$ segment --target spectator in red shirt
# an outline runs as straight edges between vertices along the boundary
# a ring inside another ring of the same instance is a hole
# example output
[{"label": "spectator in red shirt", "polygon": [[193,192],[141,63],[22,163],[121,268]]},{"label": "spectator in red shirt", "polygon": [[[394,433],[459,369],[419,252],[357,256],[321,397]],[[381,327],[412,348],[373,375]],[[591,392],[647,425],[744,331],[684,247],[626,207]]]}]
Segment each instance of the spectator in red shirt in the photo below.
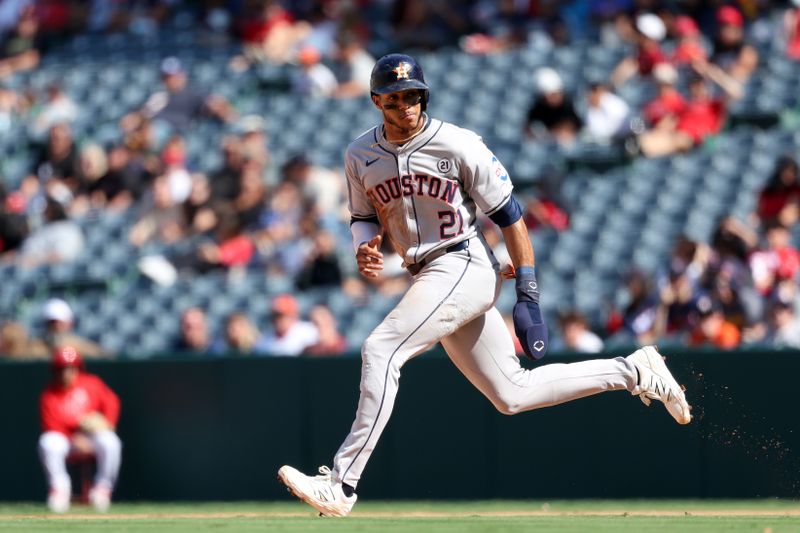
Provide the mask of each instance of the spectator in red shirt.
[{"label": "spectator in red shirt", "polygon": [[718,133],[722,128],[726,115],[726,107],[724,99],[712,97],[704,78],[695,78],[690,84],[690,98],[684,111],[678,115],[677,130],[687,135],[691,138],[693,146],[699,145],[708,136]]},{"label": "spectator in red shirt", "polygon": [[244,55],[236,58],[234,62],[236,68],[245,68],[252,63],[268,62],[278,64],[282,64],[290,60],[297,44],[311,32],[312,28],[308,22],[302,20],[296,21],[290,12],[283,7],[278,0],[264,0],[259,2],[250,2],[243,13],[238,24],[239,34],[243,42]]},{"label": "spectator in red shirt", "polygon": [[255,252],[255,245],[250,237],[244,233],[244,229],[241,221],[231,206],[222,205],[213,211],[213,215],[216,219],[216,225],[210,238],[200,243],[191,250],[177,252],[167,259],[158,267],[170,272],[166,279],[173,278],[178,271],[184,271],[196,273],[204,273],[214,270],[247,266]]},{"label": "spectator in red shirt", "polygon": [[[662,120],[657,127],[641,134],[638,139],[642,153],[649,157],[658,157],[686,151],[702,143],[708,136],[718,133],[725,124],[727,101],[740,98],[742,94],[742,89],[740,84],[716,65],[697,61],[691,64],[699,76],[690,81],[690,97],[684,109],[668,122]],[[706,81],[714,81],[726,93],[723,98],[714,98]]]},{"label": "spectator in red shirt", "polygon": [[752,253],[749,258],[750,267],[756,289],[763,295],[769,295],[779,281],[794,279],[800,270],[800,251],[791,245],[791,234],[788,228],[773,220],[767,227],[765,232],[767,243],[766,249],[759,250]]},{"label": "spectator in red shirt", "polygon": [[66,460],[69,455],[80,455],[93,454],[97,461],[97,472],[89,497],[91,504],[102,513],[108,509],[121,462],[121,442],[114,430],[119,418],[120,404],[118,397],[98,376],[85,372],[81,356],[72,346],[65,346],[54,350],[52,361],[53,378],[40,396],[40,415],[43,432],[39,439],[38,452],[46,474],[49,487],[48,506],[52,512],[62,513],[68,511],[71,494],[71,483],[66,468]]},{"label": "spectator in red shirt", "polygon": [[73,16],[71,3],[66,0],[39,0],[36,4],[34,10],[40,24],[42,31],[47,34],[53,34],[57,35],[68,31]]},{"label": "spectator in red shirt", "polygon": [[545,197],[538,198],[533,197],[528,200],[523,216],[528,229],[534,231],[540,228],[549,227],[559,232],[567,229],[569,225],[569,214],[563,209],[552,199]]},{"label": "spectator in red shirt", "polygon": [[788,227],[794,224],[798,218],[798,203],[800,203],[800,169],[795,159],[789,156],[779,159],[774,172],[764,189],[760,192],[757,211],[759,217],[763,223],[769,223],[776,220]]},{"label": "spectator in red shirt", "polygon": [[247,265],[255,252],[255,246],[250,237],[245,234],[241,222],[234,211],[227,209],[220,209],[218,214],[219,220],[216,230],[216,237],[215,242],[206,243],[200,246],[197,252],[197,262],[195,267],[202,272],[219,268],[228,268]]},{"label": "spectator in red shirt", "polygon": [[239,29],[242,40],[246,45],[261,45],[268,37],[274,29],[293,22],[292,15],[281,6],[280,2],[274,1],[261,2],[261,6],[251,8],[253,17],[241,20]]},{"label": "spectator in red shirt", "polygon": [[661,63],[654,68],[653,77],[658,85],[658,92],[657,96],[646,104],[643,110],[643,115],[649,126],[654,127],[658,125],[664,118],[679,116],[686,108],[686,102],[684,98],[675,86],[678,80],[678,73],[674,66],[668,63]]}]

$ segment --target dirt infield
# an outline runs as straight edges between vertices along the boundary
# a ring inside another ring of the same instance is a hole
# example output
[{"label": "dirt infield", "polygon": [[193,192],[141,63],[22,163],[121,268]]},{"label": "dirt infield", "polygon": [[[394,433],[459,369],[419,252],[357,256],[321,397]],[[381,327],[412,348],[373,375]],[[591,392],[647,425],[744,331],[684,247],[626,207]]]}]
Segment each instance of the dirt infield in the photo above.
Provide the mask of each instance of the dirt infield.
[{"label": "dirt infield", "polygon": [[[351,518],[396,518],[400,517],[421,518],[508,517],[611,517],[615,516],[626,517],[668,517],[691,516],[714,517],[800,517],[800,508],[796,509],[774,510],[757,509],[701,510],[684,511],[680,510],[643,510],[561,511],[531,510],[464,512],[436,512],[432,511],[418,512],[411,511],[385,512],[353,512]],[[2,516],[3,521],[41,520],[46,521],[84,521],[143,520],[205,519],[258,518],[271,519],[294,518],[306,518],[313,515],[313,511],[301,512],[225,512],[171,513],[113,513],[105,514],[89,513],[58,515],[38,515],[24,514]]]}]

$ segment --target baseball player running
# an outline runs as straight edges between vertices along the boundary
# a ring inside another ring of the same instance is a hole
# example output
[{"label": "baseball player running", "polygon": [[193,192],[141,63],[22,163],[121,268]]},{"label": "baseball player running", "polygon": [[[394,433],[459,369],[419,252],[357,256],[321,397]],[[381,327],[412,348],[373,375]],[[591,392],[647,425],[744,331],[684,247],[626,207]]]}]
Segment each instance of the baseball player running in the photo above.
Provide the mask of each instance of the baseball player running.
[{"label": "baseball player running", "polygon": [[[430,117],[425,111],[430,93],[420,64],[410,56],[392,53],[379,59],[371,74],[371,99],[383,116],[382,124],[364,133],[349,145],[345,157],[353,239],[359,272],[367,278],[377,277],[384,266],[380,246],[384,235],[391,241],[414,280],[406,295],[363,343],[360,397],[354,423],[333,460],[333,468],[320,467],[320,476],[307,476],[288,465],[280,468],[278,476],[291,492],[326,516],[346,516],[356,501],[355,488],[393,409],[402,364],[440,341],[456,367],[505,415],[551,406],[606,391],[627,390],[648,405],[652,399],[661,401],[679,424],[691,422],[690,408],[683,392],[654,346],[645,346],[627,357],[542,366],[529,371],[521,366],[512,339],[495,304],[503,279],[515,278],[517,300],[513,312],[515,331],[529,357],[540,358],[547,350],[548,336],[539,305],[539,288],[535,273],[533,248],[507,171],[476,133]],[[475,223],[478,207],[501,229],[513,264],[502,270]]]}]

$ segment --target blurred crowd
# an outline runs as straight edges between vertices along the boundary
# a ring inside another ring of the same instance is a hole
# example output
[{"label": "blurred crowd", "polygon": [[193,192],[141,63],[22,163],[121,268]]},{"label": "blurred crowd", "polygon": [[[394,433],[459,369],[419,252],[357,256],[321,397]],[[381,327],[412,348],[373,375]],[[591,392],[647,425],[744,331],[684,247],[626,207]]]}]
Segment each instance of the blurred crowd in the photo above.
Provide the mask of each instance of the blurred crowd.
[{"label": "blurred crowd", "polygon": [[650,75],[654,66],[664,60],[687,64],[698,58],[712,57],[735,70],[734,77],[741,79],[758,59],[742,47],[741,30],[785,8],[784,30],[787,54],[797,58],[799,48],[797,6],[786,0],[577,0],[563,2],[540,0],[250,0],[5,0],[0,8],[0,34],[4,35],[0,73],[34,67],[46,48],[78,33],[127,33],[144,36],[157,34],[177,16],[190,18],[188,25],[241,42],[243,64],[266,61],[274,63],[299,62],[302,49],[313,49],[326,59],[349,59],[352,54],[340,48],[344,35],[346,44],[356,40],[369,44],[368,48],[431,50],[456,46],[469,53],[492,53],[526,44],[533,40],[544,40],[556,46],[590,38],[609,48],[628,42],[637,52],[613,77],[615,84],[636,73]]},{"label": "blurred crowd", "polygon": [[[606,144],[617,143],[624,146],[629,154],[659,157],[691,150],[721,130],[726,122],[729,104],[743,96],[749,80],[759,63],[758,51],[746,38],[744,14],[733,5],[722,5],[714,11],[710,31],[701,33],[700,22],[685,12],[673,11],[617,16],[614,20],[614,37],[629,43],[630,54],[622,59],[608,77],[591,80],[590,85],[582,90],[584,102],[575,102],[557,71],[549,67],[540,68],[536,74],[537,96],[527,115],[527,132],[531,135],[550,138],[567,148],[580,139]],[[629,82],[637,83],[644,93],[653,95],[637,107],[614,92]],[[585,110],[582,115],[577,112],[578,107]]]},{"label": "blurred crowd", "polygon": [[[241,43],[240,53],[230,58],[229,69],[244,70],[261,63],[291,65],[290,92],[316,97],[349,98],[366,96],[374,57],[391,48],[421,50],[456,47],[469,54],[496,53],[540,39],[557,46],[584,39],[630,51],[609,75],[583,87],[568,87],[559,72],[547,66],[534,72],[535,93],[525,121],[525,133],[536,142],[555,142],[568,151],[579,139],[621,146],[631,156],[659,157],[694,149],[724,127],[729,104],[743,95],[761,59],[747,32],[767,16],[782,15],[787,57],[800,60],[800,2],[745,1],[574,0],[570,2],[539,1],[301,0],[182,1],[178,0],[8,0],[0,4],[0,81],[18,72],[35,69],[49,48],[76,34],[126,32],[145,36],[157,33],[177,15],[188,13],[203,30]],[[410,280],[395,256],[378,282],[359,279],[341,256],[349,250],[345,182],[341,169],[318,166],[303,152],[276,162],[263,116],[238,114],[234,101],[197,87],[179,57],[165,57],[159,64],[161,83],[143,103],[124,114],[118,122],[121,141],[108,144],[76,139],[70,126],[84,111],[56,82],[39,93],[0,84],[0,131],[9,120],[23,120],[36,159],[19,186],[0,185],[0,263],[31,267],[73,262],[84,252],[84,237],[75,219],[91,212],[136,213],[127,239],[138,255],[140,273],[165,286],[181,276],[249,268],[292,279],[298,291],[336,286],[357,301],[371,290],[389,298],[403,293]],[[728,348],[758,341],[800,348],[800,329],[795,313],[799,259],[790,239],[800,211],[800,183],[794,158],[780,161],[750,221],[722,220],[711,244],[679,240],[670,263],[654,280],[640,272],[630,273],[605,324],[592,323],[577,312],[565,313],[556,324],[565,349],[599,351],[606,342],[649,342],[667,338]],[[204,309],[184,310],[174,350],[209,354],[234,352],[285,355],[342,353],[347,346],[329,309],[319,305],[302,317],[296,300],[287,294],[271,302],[271,325],[262,328],[238,311],[227,318],[221,338],[212,338]],[[67,324],[59,334],[71,331],[72,313],[65,301],[46,304],[42,322],[46,338],[32,340],[19,322],[6,322],[0,334],[0,352],[41,356],[58,343],[53,324]],[[543,180],[537,190],[522,192],[526,221],[535,238],[538,231],[562,231],[569,227],[569,209]],[[222,164],[210,173],[198,172],[187,156],[185,133],[204,120],[224,124],[227,133],[219,142]],[[646,85],[654,97],[638,108],[622,98],[620,89],[631,82]],[[86,356],[110,355],[88,341],[78,349]]]},{"label": "blurred crowd", "polygon": [[[188,308],[181,312],[179,333],[164,353],[168,355],[207,356],[265,355],[272,356],[334,356],[343,354],[347,348],[345,338],[338,330],[337,320],[325,305],[316,305],[308,312],[308,321],[302,318],[297,299],[290,294],[281,294],[271,300],[269,316],[271,323],[264,332],[243,312],[232,312],[226,318],[219,337],[213,335],[205,311],[197,306]],[[49,359],[56,349],[71,348],[80,351],[82,356],[89,359],[113,358],[117,355],[89,339],[82,337],[74,331],[76,317],[68,302],[59,298],[51,298],[44,303],[40,318],[42,337],[32,336],[23,325],[13,321],[7,321],[0,326],[0,355],[13,359]]]},{"label": "blurred crowd", "polygon": [[590,324],[587,318],[575,312],[564,313],[561,319],[563,348],[583,352],[598,352],[608,345],[650,344],[689,346],[710,346],[724,350],[753,345],[800,349],[800,251],[794,243],[800,209],[800,175],[797,161],[789,156],[778,161],[771,177],[759,195],[757,209],[746,221],[724,216],[709,243],[696,242],[682,236],[675,243],[668,264],[653,276],[636,269],[626,273],[615,302],[609,304],[607,315],[602,323]]}]

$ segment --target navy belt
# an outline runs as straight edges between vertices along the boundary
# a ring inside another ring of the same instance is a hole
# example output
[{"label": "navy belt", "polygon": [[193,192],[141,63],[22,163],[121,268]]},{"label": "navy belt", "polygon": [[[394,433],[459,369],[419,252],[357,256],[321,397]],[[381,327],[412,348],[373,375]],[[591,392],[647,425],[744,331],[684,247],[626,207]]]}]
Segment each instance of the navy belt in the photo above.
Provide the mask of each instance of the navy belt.
[{"label": "navy belt", "polygon": [[452,245],[444,249],[443,253],[436,253],[439,251],[434,251],[417,263],[409,265],[406,268],[412,276],[416,276],[422,269],[426,265],[431,261],[445,254],[464,250],[468,248],[469,239],[468,239]]}]

